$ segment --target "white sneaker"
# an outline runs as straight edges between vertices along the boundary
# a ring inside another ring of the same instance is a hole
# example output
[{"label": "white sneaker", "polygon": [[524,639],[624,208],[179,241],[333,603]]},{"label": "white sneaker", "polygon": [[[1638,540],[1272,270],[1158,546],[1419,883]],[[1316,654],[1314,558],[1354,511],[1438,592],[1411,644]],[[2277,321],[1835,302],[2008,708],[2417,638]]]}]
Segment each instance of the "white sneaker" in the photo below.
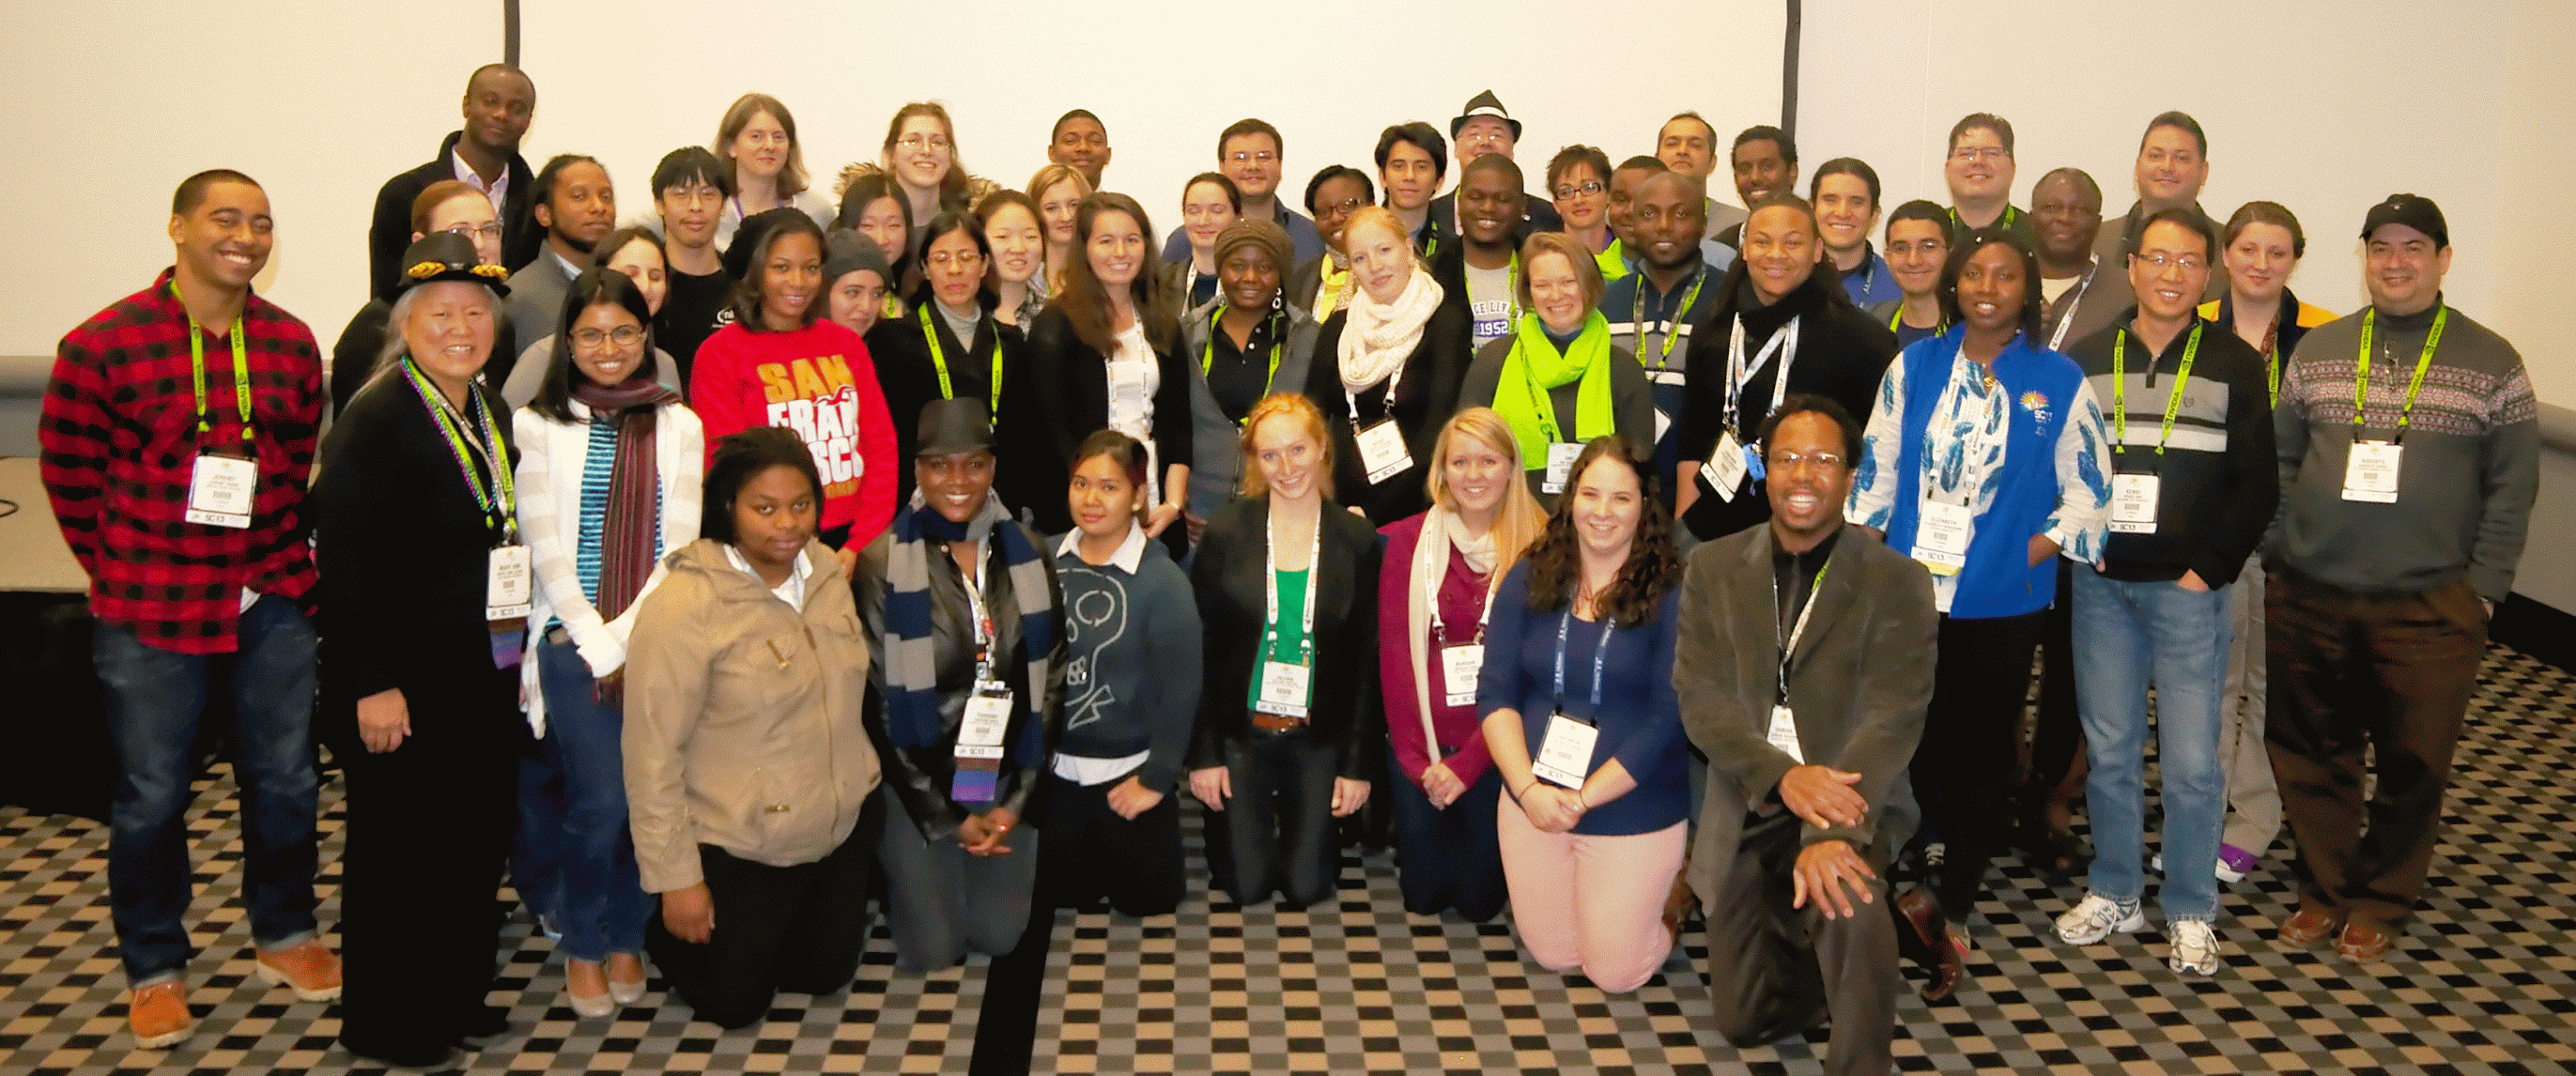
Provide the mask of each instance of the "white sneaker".
[{"label": "white sneaker", "polygon": [[2169,965],[2176,974],[2215,974],[2220,965],[2219,941],[2211,924],[2203,921],[2190,920],[2170,923],[2168,930],[2171,940]]},{"label": "white sneaker", "polygon": [[2055,929],[2060,938],[2067,943],[2080,946],[2096,944],[2114,932],[2133,932],[2146,927],[2146,921],[2139,903],[2120,904],[2095,894],[2088,893],[2083,900],[2055,920]]}]

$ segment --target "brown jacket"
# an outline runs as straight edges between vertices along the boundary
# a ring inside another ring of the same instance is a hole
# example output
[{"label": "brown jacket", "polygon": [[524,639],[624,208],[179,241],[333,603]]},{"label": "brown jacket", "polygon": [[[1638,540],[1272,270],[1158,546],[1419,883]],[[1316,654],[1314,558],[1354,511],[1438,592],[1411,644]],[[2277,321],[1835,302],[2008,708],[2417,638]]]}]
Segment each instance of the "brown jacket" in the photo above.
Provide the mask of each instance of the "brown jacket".
[{"label": "brown jacket", "polygon": [[831,549],[808,543],[802,614],[772,594],[760,580],[733,565],[722,542],[704,537],[666,556],[667,579],[644,600],[629,643],[623,752],[632,834],[644,889],[658,894],[702,881],[697,845],[708,844],[754,862],[780,867],[821,860],[848,838],[880,777],[879,760],[861,723],[870,655],[849,586]]}]

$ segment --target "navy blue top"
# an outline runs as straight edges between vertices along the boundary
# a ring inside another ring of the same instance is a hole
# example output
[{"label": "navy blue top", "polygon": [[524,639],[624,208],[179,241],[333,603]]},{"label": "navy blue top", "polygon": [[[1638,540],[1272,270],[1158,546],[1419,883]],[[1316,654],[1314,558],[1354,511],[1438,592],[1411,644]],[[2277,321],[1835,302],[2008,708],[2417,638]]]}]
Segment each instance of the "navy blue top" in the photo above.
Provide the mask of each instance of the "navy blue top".
[{"label": "navy blue top", "polygon": [[[1638,783],[1632,792],[1588,811],[1572,832],[1590,835],[1632,835],[1656,831],[1682,821],[1691,810],[1685,741],[1673,681],[1679,587],[1664,595],[1650,624],[1606,626],[1573,618],[1567,626],[1563,712],[1599,729],[1588,774],[1616,758]],[[1512,708],[1520,714],[1528,753],[1535,758],[1557,703],[1554,675],[1558,628],[1565,611],[1533,612],[1528,607],[1527,561],[1513,567],[1495,596],[1478,693],[1479,714]],[[1604,645],[1599,706],[1592,704],[1595,651]]]}]

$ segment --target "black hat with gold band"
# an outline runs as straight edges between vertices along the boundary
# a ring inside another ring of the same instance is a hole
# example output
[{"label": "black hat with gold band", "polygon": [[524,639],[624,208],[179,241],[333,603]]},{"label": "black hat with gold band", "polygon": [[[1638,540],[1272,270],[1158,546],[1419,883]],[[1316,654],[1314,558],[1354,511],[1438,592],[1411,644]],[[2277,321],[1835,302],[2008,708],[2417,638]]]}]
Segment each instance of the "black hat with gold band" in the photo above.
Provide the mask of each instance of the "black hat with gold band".
[{"label": "black hat with gold band", "polygon": [[506,297],[508,270],[502,266],[481,263],[473,243],[467,236],[447,231],[438,231],[427,234],[411,243],[402,255],[402,270],[397,294],[425,283],[448,281],[475,283],[489,288],[497,295]]}]

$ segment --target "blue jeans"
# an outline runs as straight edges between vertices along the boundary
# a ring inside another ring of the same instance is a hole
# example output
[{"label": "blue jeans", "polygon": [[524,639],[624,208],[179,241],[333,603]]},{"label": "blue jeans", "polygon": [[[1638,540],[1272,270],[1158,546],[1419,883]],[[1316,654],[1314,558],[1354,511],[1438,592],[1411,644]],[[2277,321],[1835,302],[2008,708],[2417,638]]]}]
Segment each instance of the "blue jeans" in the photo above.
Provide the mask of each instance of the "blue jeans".
[{"label": "blue jeans", "polygon": [[2159,900],[2167,922],[2215,919],[2219,906],[2215,865],[2225,813],[2226,778],[2219,755],[2225,663],[2232,629],[2229,588],[2192,593],[2175,582],[2123,582],[2105,578],[2088,566],[2073,569],[2075,682],[2091,766],[2086,795],[2095,848],[2087,884],[2094,893],[2122,903],[2139,900],[2143,894],[2144,766],[2148,688],[2155,688],[2163,807],[2162,850],[2167,865]]},{"label": "blue jeans", "polygon": [[242,801],[246,897],[253,940],[261,949],[281,949],[314,937],[317,783],[311,726],[315,695],[317,635],[293,602],[265,595],[241,616],[236,655],[189,655],[151,647],[126,630],[100,622],[93,631],[93,662],[105,689],[106,719],[121,769],[113,798],[109,850],[109,891],[121,957],[130,982],[139,986],[179,976],[195,953],[183,919],[192,897],[186,811],[192,800],[200,722],[219,660],[229,665],[235,715],[226,736]]},{"label": "blue jeans", "polygon": [[642,953],[648,919],[656,909],[655,899],[642,890],[629,828],[622,762],[622,708],[594,702],[592,674],[575,647],[546,640],[539,643],[537,661],[547,714],[548,739],[557,745],[564,798],[559,823],[557,906],[563,949],[572,958],[596,962],[613,953]]}]

